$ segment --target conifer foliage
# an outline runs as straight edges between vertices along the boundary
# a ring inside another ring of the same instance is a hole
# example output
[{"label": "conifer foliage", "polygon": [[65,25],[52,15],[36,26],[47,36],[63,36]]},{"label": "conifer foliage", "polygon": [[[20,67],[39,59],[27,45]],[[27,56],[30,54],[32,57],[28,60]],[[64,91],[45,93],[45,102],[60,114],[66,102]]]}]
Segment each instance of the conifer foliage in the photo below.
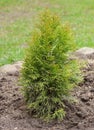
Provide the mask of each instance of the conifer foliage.
[{"label": "conifer foliage", "polygon": [[64,97],[68,97],[69,95],[70,90],[79,82],[79,68],[75,61],[74,60],[70,60],[69,57],[70,52],[74,50],[74,45],[70,28],[66,25],[62,25],[62,24],[58,16],[47,10],[43,12],[42,12],[39,20],[39,24],[36,25],[36,28],[32,36],[32,40],[29,44],[29,47],[27,51],[26,57],[24,61],[23,67],[21,72],[22,72],[21,76],[23,87],[23,93],[28,107],[32,114],[43,119],[47,121],[55,119],[62,120],[65,114],[64,107],[63,99]]}]

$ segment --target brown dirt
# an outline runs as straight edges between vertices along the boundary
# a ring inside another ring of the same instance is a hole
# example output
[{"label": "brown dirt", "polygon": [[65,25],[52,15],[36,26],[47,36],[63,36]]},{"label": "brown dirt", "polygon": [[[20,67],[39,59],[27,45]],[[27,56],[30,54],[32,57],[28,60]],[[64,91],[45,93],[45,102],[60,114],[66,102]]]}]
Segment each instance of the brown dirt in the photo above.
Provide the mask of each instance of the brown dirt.
[{"label": "brown dirt", "polygon": [[83,83],[80,83],[78,87],[73,90],[75,91],[72,92],[77,101],[76,103],[72,103],[70,104],[66,101],[65,100],[66,108],[66,112],[67,112],[66,116],[62,122],[59,122],[55,121],[49,124],[46,124],[41,121],[41,120],[30,117],[26,109],[26,107],[22,96],[20,90],[21,86],[18,85],[18,75],[8,74],[0,74],[0,130],[94,130],[94,63],[91,63],[93,64],[89,64],[83,71],[84,71],[84,79]]}]

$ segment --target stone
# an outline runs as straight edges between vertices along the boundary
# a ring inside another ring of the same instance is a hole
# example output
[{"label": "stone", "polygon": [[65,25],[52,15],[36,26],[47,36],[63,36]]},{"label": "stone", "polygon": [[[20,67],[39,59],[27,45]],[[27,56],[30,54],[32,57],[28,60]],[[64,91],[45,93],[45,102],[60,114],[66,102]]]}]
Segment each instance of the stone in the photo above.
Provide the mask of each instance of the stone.
[{"label": "stone", "polygon": [[94,59],[94,49],[92,48],[86,47],[84,47],[80,49],[75,52],[74,53],[75,56],[81,59]]},{"label": "stone", "polygon": [[19,61],[14,64],[16,68],[20,70],[22,67],[23,61]]},{"label": "stone", "polygon": [[22,61],[18,61],[20,62],[17,62],[13,64],[8,64],[1,67],[0,68],[0,73],[4,73],[8,75],[13,76],[11,75],[18,76],[19,75],[19,71],[22,67],[23,62]]},{"label": "stone", "polygon": [[15,66],[13,65],[7,64],[9,65],[5,65],[0,68],[0,72],[3,73],[10,75],[15,75],[17,72],[17,70]]}]

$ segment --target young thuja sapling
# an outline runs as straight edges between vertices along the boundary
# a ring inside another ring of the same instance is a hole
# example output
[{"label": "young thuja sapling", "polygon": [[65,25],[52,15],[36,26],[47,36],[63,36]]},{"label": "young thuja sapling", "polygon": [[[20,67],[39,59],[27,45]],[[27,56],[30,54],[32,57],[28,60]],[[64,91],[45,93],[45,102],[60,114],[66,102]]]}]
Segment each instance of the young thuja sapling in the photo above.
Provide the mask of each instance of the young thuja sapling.
[{"label": "young thuja sapling", "polygon": [[23,89],[23,94],[25,98],[28,107],[31,113],[35,116],[43,119],[47,121],[49,121],[55,119],[62,120],[65,115],[63,97],[68,97],[72,89],[80,80],[81,79],[80,74],[80,68],[76,61],[74,60],[70,60],[69,58],[70,52],[74,51],[75,45],[73,41],[72,35],[73,35],[68,25],[62,25],[60,19],[57,15],[53,13],[48,10],[42,12],[39,19],[39,22],[36,26],[36,28],[32,36],[32,40],[29,44],[29,46],[27,50],[26,58],[24,60],[23,69],[22,67],[21,76],[21,81],[23,86],[22,91]]}]

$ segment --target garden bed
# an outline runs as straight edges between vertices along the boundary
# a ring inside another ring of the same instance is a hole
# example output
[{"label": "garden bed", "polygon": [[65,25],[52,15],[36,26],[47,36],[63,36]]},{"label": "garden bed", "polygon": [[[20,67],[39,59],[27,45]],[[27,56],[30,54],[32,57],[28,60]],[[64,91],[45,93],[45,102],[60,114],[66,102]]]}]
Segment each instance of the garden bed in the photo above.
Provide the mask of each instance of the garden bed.
[{"label": "garden bed", "polygon": [[94,130],[94,64],[93,62],[89,62],[91,63],[88,63],[87,67],[83,69],[84,75],[84,81],[77,86],[72,93],[74,96],[76,100],[76,103],[69,104],[66,100],[65,102],[66,108],[66,113],[67,113],[63,121],[61,122],[59,122],[55,121],[49,124],[44,123],[40,120],[35,118],[33,118],[28,114],[24,100],[20,90],[21,88],[21,86],[19,84],[19,73],[5,73],[4,75],[3,71],[0,75],[0,130]]}]

